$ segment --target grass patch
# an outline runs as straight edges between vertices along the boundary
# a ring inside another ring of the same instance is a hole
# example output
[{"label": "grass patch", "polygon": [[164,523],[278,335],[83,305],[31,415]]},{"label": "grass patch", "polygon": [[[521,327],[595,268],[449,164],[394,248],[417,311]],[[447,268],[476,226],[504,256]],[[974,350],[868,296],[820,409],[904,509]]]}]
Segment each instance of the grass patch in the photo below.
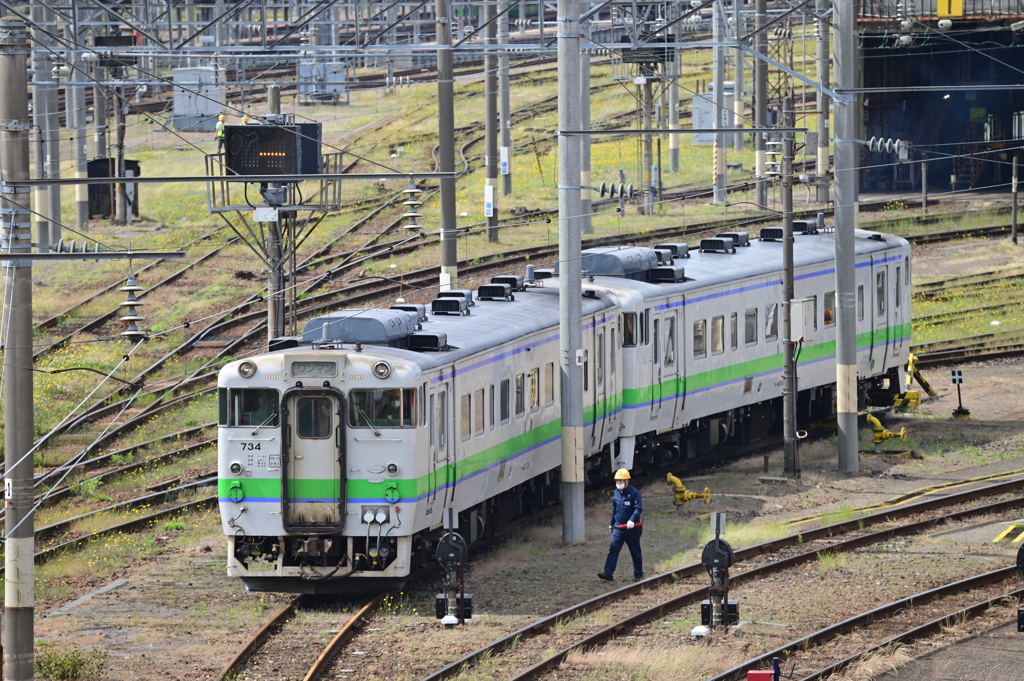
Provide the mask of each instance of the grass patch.
[{"label": "grass patch", "polygon": [[834,571],[842,567],[846,564],[846,554],[827,550],[817,553],[817,567],[819,571],[824,572]]},{"label": "grass patch", "polygon": [[833,511],[824,511],[821,515],[821,522],[822,526],[826,526],[846,522],[857,519],[864,515],[864,511],[845,505],[838,509]]}]

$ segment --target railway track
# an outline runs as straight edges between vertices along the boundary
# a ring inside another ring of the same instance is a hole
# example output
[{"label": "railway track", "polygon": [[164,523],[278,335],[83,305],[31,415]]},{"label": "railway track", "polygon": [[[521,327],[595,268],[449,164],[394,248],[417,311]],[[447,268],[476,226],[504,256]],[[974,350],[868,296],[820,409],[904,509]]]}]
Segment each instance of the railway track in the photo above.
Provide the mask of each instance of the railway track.
[{"label": "railway track", "polygon": [[[699,581],[707,581],[702,564],[692,564],[610,592],[558,612],[500,638],[423,677],[421,681],[440,681],[451,678],[486,659],[490,672],[515,681],[543,678],[557,668],[573,651],[593,649],[667,617],[683,608],[692,607],[708,596],[708,586],[693,588]],[[806,530],[780,539],[736,551],[734,568],[750,567],[740,572],[734,570],[730,576],[730,589],[736,589],[809,564],[825,551],[835,554],[893,542],[951,523],[1024,507],[1024,499],[1014,498],[1024,481],[1019,479],[888,510],[834,525]],[[1000,500],[976,506],[978,500],[999,495]],[[998,577],[980,581],[1002,580],[1005,575],[1001,572]],[[960,507],[957,511],[941,513],[951,507]]]}]

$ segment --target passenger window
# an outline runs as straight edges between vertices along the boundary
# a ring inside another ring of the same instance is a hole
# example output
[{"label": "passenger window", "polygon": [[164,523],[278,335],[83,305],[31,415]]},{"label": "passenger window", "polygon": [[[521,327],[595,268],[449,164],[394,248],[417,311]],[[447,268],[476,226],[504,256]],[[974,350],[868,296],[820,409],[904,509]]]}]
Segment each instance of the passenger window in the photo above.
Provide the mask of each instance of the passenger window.
[{"label": "passenger window", "polygon": [[876,284],[877,316],[882,316],[885,314],[886,292],[885,271],[881,272],[878,272],[876,276]]},{"label": "passenger window", "polygon": [[734,312],[731,314],[730,321],[731,349],[736,350],[738,346],[738,314]]},{"label": "passenger window", "polygon": [[467,394],[461,397],[460,424],[460,436],[462,440],[469,440],[471,433],[471,396]]},{"label": "passenger window", "polygon": [[665,348],[664,361],[665,365],[670,366],[674,363],[674,350],[675,346],[674,335],[674,327],[675,317],[670,317],[666,319],[665,338]]},{"label": "passenger window", "polygon": [[423,383],[420,393],[420,405],[421,409],[420,418],[420,425],[424,427],[427,423],[426,399],[424,399],[427,393],[428,389],[427,383]]},{"label": "passenger window", "polygon": [[478,389],[474,395],[474,432],[478,435],[483,434],[485,425],[484,420],[485,406],[483,389]]},{"label": "passenger window", "polygon": [[701,358],[706,356],[705,337],[705,330],[706,320],[699,320],[694,322],[693,333],[693,353],[695,358]]},{"label": "passenger window", "polygon": [[711,341],[711,348],[712,354],[716,354],[724,352],[724,316],[717,316],[712,318]]},{"label": "passenger window", "polygon": [[525,374],[520,374],[516,376],[515,383],[515,412],[516,416],[521,416],[525,411],[525,397],[524,393],[525,389]]},{"label": "passenger window", "polygon": [[531,410],[536,409],[539,405],[539,369],[535,368],[529,372],[529,388],[530,408]]},{"label": "passenger window", "polygon": [[654,342],[653,353],[653,361],[654,365],[660,365],[660,347],[659,324],[659,320],[655,319],[653,323]]},{"label": "passenger window", "polygon": [[[596,374],[595,381],[597,386],[602,386],[604,382],[604,333],[600,331],[597,335],[596,362]],[[657,328],[657,321],[655,324],[655,328]]]},{"label": "passenger window", "polygon": [[857,317],[859,321],[864,319],[864,285],[858,285],[857,292]]},{"label": "passenger window", "polygon": [[510,381],[506,379],[501,382],[499,392],[499,411],[500,421],[503,423],[508,421],[510,417],[510,413],[509,409],[510,403]]},{"label": "passenger window", "polygon": [[447,395],[445,390],[439,394],[438,415],[438,436],[439,434],[438,445],[439,449],[443,450],[446,446],[447,420]]},{"label": "passenger window", "polygon": [[549,363],[545,366],[544,387],[545,404],[547,405],[554,402],[554,374],[553,363]]},{"label": "passenger window", "polygon": [[331,399],[324,397],[300,397],[297,401],[297,436],[304,439],[325,439],[331,437],[333,430],[333,422],[331,406]]},{"label": "passenger window", "polygon": [[765,307],[765,341],[772,341],[777,340],[778,334],[778,319],[777,314],[778,304],[772,304]]},{"label": "passenger window", "polygon": [[616,329],[612,327],[610,338],[610,372],[612,377],[614,377],[616,370],[616,357],[618,348],[617,343],[617,338]]},{"label": "passenger window", "polygon": [[895,276],[895,292],[894,307],[898,308],[900,307],[901,293],[901,287],[900,268],[897,266]]},{"label": "passenger window", "polygon": [[[436,420],[435,418],[428,419],[429,425],[429,442],[431,447],[436,446]],[[429,398],[429,412],[432,416],[435,412],[435,395],[431,394]]]},{"label": "passenger window", "polygon": [[835,291],[829,291],[824,294],[823,300],[824,312],[824,326],[835,325],[836,313],[835,308],[836,296]]},{"label": "passenger window", "polygon": [[623,343],[623,347],[635,347],[637,343],[636,333],[637,317],[636,313],[627,313],[622,315]]},{"label": "passenger window", "polygon": [[494,430],[495,424],[495,388],[491,384],[489,392],[489,419],[490,429]]},{"label": "passenger window", "polygon": [[745,311],[745,344],[749,345],[757,343],[757,308],[752,308]]}]

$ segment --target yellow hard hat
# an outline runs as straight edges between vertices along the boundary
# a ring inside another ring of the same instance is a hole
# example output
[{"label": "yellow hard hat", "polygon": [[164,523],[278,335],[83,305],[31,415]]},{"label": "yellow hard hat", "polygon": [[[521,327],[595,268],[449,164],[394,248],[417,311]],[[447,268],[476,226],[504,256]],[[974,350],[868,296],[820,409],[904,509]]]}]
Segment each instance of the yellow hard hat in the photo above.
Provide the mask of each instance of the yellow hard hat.
[{"label": "yellow hard hat", "polygon": [[630,480],[631,478],[630,474],[628,470],[623,468],[618,470],[615,474],[614,477],[615,480]]},{"label": "yellow hard hat", "polygon": [[219,115],[219,121],[223,121],[225,120],[225,116],[223,114]]},{"label": "yellow hard hat", "polygon": [[243,116],[241,120],[242,123],[244,124],[248,122],[248,118],[247,116]]}]

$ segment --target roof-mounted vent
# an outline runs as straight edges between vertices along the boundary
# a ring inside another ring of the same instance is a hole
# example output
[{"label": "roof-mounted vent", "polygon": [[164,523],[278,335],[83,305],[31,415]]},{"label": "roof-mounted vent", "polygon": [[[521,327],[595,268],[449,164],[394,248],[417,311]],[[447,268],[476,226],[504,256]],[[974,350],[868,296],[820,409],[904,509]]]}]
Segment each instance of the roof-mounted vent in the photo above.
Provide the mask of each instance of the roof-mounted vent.
[{"label": "roof-mounted vent", "polygon": [[416,321],[406,310],[361,309],[359,310],[346,310],[315,318],[306,323],[302,335],[302,342],[324,342],[357,343],[406,347],[407,343],[406,339],[413,333]]},{"label": "roof-mounted vent", "polygon": [[813,235],[818,234],[818,225],[816,220],[800,219],[802,220],[794,220],[793,225],[794,233],[799,233],[809,235]]},{"label": "roof-mounted vent", "polygon": [[655,248],[655,253],[656,253],[659,265],[671,265],[674,255],[670,250],[666,249],[661,249]]},{"label": "roof-mounted vent", "polygon": [[512,287],[508,284],[503,283],[498,284],[493,283],[479,286],[477,290],[477,300],[493,300],[514,301],[514,296],[512,293]]},{"label": "roof-mounted vent", "polygon": [[658,244],[653,247],[658,250],[668,250],[672,252],[673,258],[689,258],[689,246],[685,243],[665,243],[661,244]]},{"label": "roof-mounted vent", "polygon": [[534,270],[534,280],[541,280],[553,278],[556,274],[555,270],[551,268],[538,268]]},{"label": "roof-mounted vent", "polygon": [[759,237],[761,241],[781,241],[783,238],[783,229],[780,227],[768,227],[760,230]]},{"label": "roof-mounted vent", "polygon": [[409,349],[417,351],[443,351],[448,349],[447,338],[447,334],[443,332],[421,332],[413,334],[409,337]]},{"label": "roof-mounted vent", "polygon": [[465,298],[457,297],[445,297],[436,299],[431,304],[431,308],[432,314],[437,315],[441,314],[450,315],[457,315],[461,316],[470,314],[469,303]]},{"label": "roof-mounted vent", "polygon": [[418,323],[421,323],[427,320],[427,309],[425,305],[419,304],[402,304],[398,305],[392,305],[390,309],[400,310],[412,313],[416,315]]},{"label": "roof-mounted vent", "polygon": [[491,277],[490,284],[508,284],[513,292],[525,291],[525,280],[523,276],[519,275],[503,275],[499,276]]},{"label": "roof-mounted vent", "polygon": [[723,238],[730,238],[733,240],[736,247],[749,247],[750,245],[748,232],[725,232],[717,234],[716,237]]},{"label": "roof-mounted vent", "polygon": [[[658,265],[658,256],[653,249],[642,247],[619,248],[615,247],[599,247],[583,250],[581,256],[581,269],[589,273],[593,276],[611,276],[644,281],[649,281],[649,270]],[[556,263],[556,277],[558,272],[558,268]]]},{"label": "roof-mounted vent", "polygon": [[671,283],[685,281],[685,276],[684,267],[676,265],[653,268],[650,272],[650,282]]},{"label": "roof-mounted vent", "polygon": [[467,301],[468,305],[472,306],[474,304],[473,299],[472,291],[468,289],[453,289],[445,291],[439,291],[437,298],[461,298]]},{"label": "roof-mounted vent", "polygon": [[882,242],[886,241],[882,234],[878,233],[872,233],[867,237],[870,239]]},{"label": "roof-mounted vent", "polygon": [[735,242],[730,238],[717,238],[705,238],[700,241],[700,252],[729,253],[736,253]]}]

